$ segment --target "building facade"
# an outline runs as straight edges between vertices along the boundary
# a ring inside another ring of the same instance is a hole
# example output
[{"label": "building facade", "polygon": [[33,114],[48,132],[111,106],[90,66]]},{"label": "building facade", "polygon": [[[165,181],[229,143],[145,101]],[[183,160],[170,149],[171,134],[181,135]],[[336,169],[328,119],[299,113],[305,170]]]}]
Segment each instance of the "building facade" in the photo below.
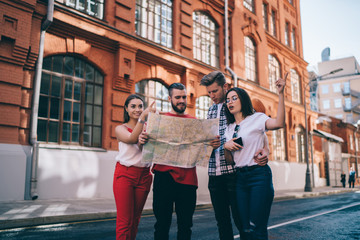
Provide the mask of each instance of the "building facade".
[{"label": "building facade", "polygon": [[[360,118],[360,67],[354,56],[346,58],[338,59],[318,63],[319,76],[323,76],[318,81],[318,108],[321,113],[338,118],[346,122],[355,124]],[[335,74],[327,74],[336,69],[343,69]]]},{"label": "building facade", "polygon": [[[148,102],[155,99],[158,110],[169,111],[167,87],[174,82],[181,82],[186,86],[188,97],[188,114],[204,119],[211,102],[204,87],[200,86],[200,79],[209,72],[219,70],[225,72],[229,83],[240,86],[249,92],[250,96],[261,100],[268,116],[276,116],[278,98],[274,82],[289,72],[286,89],[286,125],[284,129],[268,133],[271,154],[270,159],[276,189],[298,189],[304,187],[306,162],[304,155],[305,133],[304,98],[309,102],[308,91],[303,94],[308,82],[307,64],[303,58],[299,0],[258,0],[228,1],[228,9],[224,7],[224,1],[216,0],[107,0],[55,0],[51,24],[46,30],[42,28],[44,21],[49,14],[48,1],[24,0],[15,1],[0,0],[0,16],[2,20],[0,50],[1,91],[0,104],[0,159],[0,201],[32,198],[32,186],[41,199],[112,197],[112,180],[118,144],[113,129],[123,121],[124,101],[129,94],[138,93]],[[33,130],[31,120],[34,115],[34,97],[38,69],[40,75],[37,117],[37,141],[39,145],[38,157],[32,154],[33,144],[29,139]],[[207,186],[207,169],[198,167],[199,184],[198,199],[204,202],[209,201]],[[309,129],[316,128],[317,113],[308,110],[307,118]],[[228,14],[228,33],[225,29],[225,10]],[[226,70],[226,66],[236,73],[237,79]],[[11,187],[3,184],[10,181],[14,183]],[[43,46],[40,38],[44,33]]]}]

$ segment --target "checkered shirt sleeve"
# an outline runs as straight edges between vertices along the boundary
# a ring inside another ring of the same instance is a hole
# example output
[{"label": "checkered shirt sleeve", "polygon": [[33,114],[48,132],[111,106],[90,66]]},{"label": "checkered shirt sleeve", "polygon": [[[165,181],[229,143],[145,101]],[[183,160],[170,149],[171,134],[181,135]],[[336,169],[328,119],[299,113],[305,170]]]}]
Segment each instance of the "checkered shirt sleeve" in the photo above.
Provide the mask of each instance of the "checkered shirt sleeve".
[{"label": "checkered shirt sleeve", "polygon": [[[227,123],[225,115],[225,106],[223,103],[220,113],[219,130],[221,146],[218,148],[220,159],[220,171],[221,175],[233,173],[235,170],[233,165],[227,163],[225,159],[224,150],[224,145],[226,141],[225,135],[225,131],[227,126],[226,122]],[[213,150],[209,161],[208,175],[211,176],[216,176],[216,159],[215,150]],[[208,110],[207,119],[213,119],[217,118],[218,105],[217,104],[213,104]]]}]

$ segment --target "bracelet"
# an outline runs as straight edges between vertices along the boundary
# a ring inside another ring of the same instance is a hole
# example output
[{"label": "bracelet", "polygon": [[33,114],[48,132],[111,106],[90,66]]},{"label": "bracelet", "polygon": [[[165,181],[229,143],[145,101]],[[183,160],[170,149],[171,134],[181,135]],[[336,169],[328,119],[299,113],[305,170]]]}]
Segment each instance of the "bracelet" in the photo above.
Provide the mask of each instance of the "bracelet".
[{"label": "bracelet", "polygon": [[138,120],[139,123],[143,124],[147,121],[142,120],[140,117]]}]

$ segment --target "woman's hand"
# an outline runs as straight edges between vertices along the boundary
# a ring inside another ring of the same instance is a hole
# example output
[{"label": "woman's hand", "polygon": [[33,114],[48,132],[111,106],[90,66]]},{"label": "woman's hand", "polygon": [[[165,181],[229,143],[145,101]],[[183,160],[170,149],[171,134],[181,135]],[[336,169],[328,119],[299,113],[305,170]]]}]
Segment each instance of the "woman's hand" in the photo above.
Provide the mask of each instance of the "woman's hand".
[{"label": "woman's hand", "polygon": [[284,77],[284,79],[281,78],[279,79],[275,82],[277,89],[279,93],[279,94],[283,94],[284,92],[285,87],[286,83],[287,75],[288,77],[288,72],[287,72]]},{"label": "woman's hand", "polygon": [[150,111],[151,112],[155,113],[156,111],[156,107],[154,107],[155,101],[153,101],[142,113],[139,118],[140,120],[145,121],[145,120],[148,115]]},{"label": "woman's hand", "polygon": [[236,151],[243,148],[242,146],[234,142],[234,140],[237,138],[234,138],[225,143],[224,148],[229,151]]},{"label": "woman's hand", "polygon": [[139,136],[138,141],[139,144],[143,145],[147,143],[148,139],[149,138],[147,133],[143,131]]}]

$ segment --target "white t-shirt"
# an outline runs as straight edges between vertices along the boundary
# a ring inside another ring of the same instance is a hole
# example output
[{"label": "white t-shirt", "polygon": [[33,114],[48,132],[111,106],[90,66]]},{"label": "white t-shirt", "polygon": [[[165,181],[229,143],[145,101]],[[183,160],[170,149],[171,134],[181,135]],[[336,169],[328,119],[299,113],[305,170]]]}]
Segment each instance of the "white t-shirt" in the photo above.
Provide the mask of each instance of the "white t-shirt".
[{"label": "white t-shirt", "polygon": [[[257,150],[264,148],[264,144],[265,130],[265,122],[270,118],[263,113],[254,113],[243,120],[239,125],[240,126],[237,132],[237,138],[242,136],[243,145],[243,149],[237,150],[239,151],[232,152],[235,163],[235,167],[240,167],[256,165],[254,160],[254,156]],[[226,141],[232,140],[233,136],[236,124],[237,123],[233,123],[227,126],[225,133]]]}]

